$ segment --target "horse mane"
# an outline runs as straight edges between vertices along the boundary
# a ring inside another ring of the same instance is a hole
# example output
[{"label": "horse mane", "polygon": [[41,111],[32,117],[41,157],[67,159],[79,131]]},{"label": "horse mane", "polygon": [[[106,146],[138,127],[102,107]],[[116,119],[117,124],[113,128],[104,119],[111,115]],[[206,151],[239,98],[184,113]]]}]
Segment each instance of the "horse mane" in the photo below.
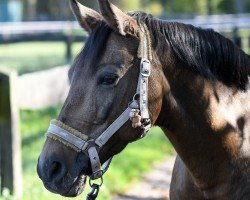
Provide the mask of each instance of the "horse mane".
[{"label": "horse mane", "polygon": [[[246,90],[249,74],[250,76],[250,56],[245,53],[230,40],[211,29],[204,29],[176,22],[171,22],[154,18],[150,15],[142,12],[137,12],[133,13],[129,13],[140,23],[145,23],[149,29],[153,42],[154,46],[162,46],[164,40],[169,44],[175,55],[187,68],[209,79],[216,79],[228,86],[234,86],[242,90]],[[88,65],[87,69],[93,69],[93,68],[105,49],[107,40],[112,30],[104,23],[102,23],[92,31],[88,39],[79,59],[83,59],[89,61],[84,63]]]},{"label": "horse mane", "polygon": [[202,75],[207,78],[221,80],[226,86],[235,86],[240,89],[246,90],[249,74],[250,76],[250,56],[246,54],[231,41],[211,29],[204,29],[176,22],[171,22],[164,20],[155,19],[151,15],[141,12],[137,12],[132,15],[137,19],[139,23],[145,23],[148,27],[152,35],[152,39],[156,46],[159,44],[161,45],[164,40],[168,42],[177,58],[179,59],[191,70]]}]

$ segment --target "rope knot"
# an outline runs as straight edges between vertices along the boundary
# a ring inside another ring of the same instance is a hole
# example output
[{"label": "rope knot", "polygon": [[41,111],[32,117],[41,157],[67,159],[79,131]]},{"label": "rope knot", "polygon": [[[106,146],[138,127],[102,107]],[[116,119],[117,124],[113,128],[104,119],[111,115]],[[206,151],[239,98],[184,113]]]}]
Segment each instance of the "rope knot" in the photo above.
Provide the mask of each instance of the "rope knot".
[{"label": "rope knot", "polygon": [[142,126],[141,120],[141,116],[139,114],[140,110],[138,109],[131,109],[130,114],[130,119],[132,122],[132,126],[133,128],[137,128]]}]

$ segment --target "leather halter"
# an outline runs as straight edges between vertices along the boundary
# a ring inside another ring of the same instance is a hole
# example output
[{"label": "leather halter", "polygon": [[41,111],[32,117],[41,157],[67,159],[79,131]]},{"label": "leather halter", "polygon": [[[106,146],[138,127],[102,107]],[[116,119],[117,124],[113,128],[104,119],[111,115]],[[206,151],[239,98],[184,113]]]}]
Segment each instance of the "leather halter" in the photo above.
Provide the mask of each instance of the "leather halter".
[{"label": "leather halter", "polygon": [[91,179],[97,179],[102,177],[102,176],[107,170],[112,158],[107,161],[102,168],[99,157],[98,152],[121,127],[130,119],[132,120],[136,114],[134,113],[139,113],[140,121],[138,126],[132,126],[135,128],[139,127],[143,129],[143,133],[140,137],[144,137],[151,127],[148,106],[148,79],[150,75],[150,71],[151,65],[149,60],[153,59],[152,58],[151,53],[151,49],[150,39],[147,27],[144,23],[143,25],[139,25],[140,29],[140,44],[138,50],[138,57],[141,58],[140,68],[140,72],[138,80],[137,90],[132,101],[124,112],[103,132],[97,138],[93,139],[89,139],[87,135],[85,135],[74,129],[57,120],[52,120],[50,125],[46,134],[47,137],[58,141],[69,147],[73,148],[76,152],[82,152],[89,156],[91,164],[92,172]]}]

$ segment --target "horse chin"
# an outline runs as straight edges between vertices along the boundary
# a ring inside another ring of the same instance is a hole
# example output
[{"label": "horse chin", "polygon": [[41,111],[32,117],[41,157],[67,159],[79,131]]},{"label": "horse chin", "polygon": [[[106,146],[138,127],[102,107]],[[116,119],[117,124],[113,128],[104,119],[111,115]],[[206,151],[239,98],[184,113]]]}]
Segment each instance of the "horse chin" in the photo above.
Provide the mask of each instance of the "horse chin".
[{"label": "horse chin", "polygon": [[44,184],[45,188],[51,192],[62,195],[62,196],[67,197],[75,197],[81,194],[84,190],[86,183],[87,177],[84,175],[79,175],[75,182],[69,187],[68,188],[64,188],[58,187],[52,183],[45,182]]},{"label": "horse chin", "polygon": [[86,183],[87,177],[83,175],[80,175],[77,179],[76,181],[71,188],[66,194],[63,194],[63,196],[70,197],[75,197],[81,194],[84,190]]}]

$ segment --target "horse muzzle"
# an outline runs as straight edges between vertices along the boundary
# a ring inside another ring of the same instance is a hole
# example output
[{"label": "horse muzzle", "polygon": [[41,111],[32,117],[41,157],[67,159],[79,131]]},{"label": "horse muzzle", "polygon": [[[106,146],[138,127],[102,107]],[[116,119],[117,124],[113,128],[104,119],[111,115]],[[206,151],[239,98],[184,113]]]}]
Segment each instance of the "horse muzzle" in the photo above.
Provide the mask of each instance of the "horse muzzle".
[{"label": "horse muzzle", "polygon": [[[90,165],[89,163],[89,159],[86,155],[77,153],[73,153],[67,148],[66,150],[62,145],[61,150],[58,151],[58,148],[60,148],[61,144],[53,140],[47,139],[43,150],[38,160],[37,168],[37,172],[45,187],[45,188],[54,193],[60,194],[60,195],[68,197],[75,197],[83,192],[86,181],[86,177],[91,171]],[[48,152],[48,146],[56,147]]]}]

